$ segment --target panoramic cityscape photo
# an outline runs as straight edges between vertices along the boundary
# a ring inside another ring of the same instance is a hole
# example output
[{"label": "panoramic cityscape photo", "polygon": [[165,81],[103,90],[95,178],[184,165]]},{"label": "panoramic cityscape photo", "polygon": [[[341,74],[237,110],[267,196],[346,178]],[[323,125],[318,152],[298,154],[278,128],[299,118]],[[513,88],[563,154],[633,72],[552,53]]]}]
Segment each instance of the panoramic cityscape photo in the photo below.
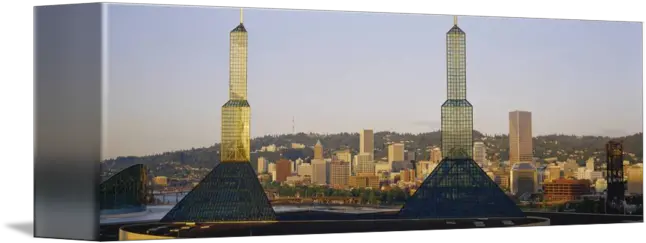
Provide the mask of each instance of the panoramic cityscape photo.
[{"label": "panoramic cityscape photo", "polygon": [[115,4],[107,4],[108,90],[105,147],[102,151],[100,195],[100,240],[128,240],[477,228],[643,222],[642,23],[626,22],[435,15]]}]

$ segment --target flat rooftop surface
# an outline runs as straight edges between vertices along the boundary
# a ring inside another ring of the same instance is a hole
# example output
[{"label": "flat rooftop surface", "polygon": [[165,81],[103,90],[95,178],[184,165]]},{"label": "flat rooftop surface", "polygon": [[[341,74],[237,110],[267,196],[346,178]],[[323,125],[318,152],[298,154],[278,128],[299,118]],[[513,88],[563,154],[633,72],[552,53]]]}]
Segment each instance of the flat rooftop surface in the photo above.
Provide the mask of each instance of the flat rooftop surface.
[{"label": "flat rooftop surface", "polygon": [[[145,233],[151,229],[159,227],[155,233],[161,235],[170,234],[176,237],[178,233],[183,237],[191,238],[200,237],[221,237],[269,235],[310,234],[335,233],[371,232],[446,229],[457,229],[503,227],[511,227],[531,223],[537,223],[535,218],[504,220],[506,219],[479,219],[457,220],[416,220],[396,219],[397,210],[387,209],[381,212],[370,210],[365,214],[347,213],[343,210],[322,210],[323,208],[313,208],[301,207],[288,210],[277,210],[277,219],[281,222],[267,223],[225,223],[201,224],[188,230],[181,230],[177,232],[171,232],[171,229],[178,229],[186,225],[179,225],[159,224],[158,219],[143,221],[106,224],[100,226],[100,241],[118,240],[119,228],[124,227],[127,231]],[[588,214],[548,212],[525,212],[526,216],[550,219],[550,225],[576,225],[597,224],[643,222],[643,216]]]},{"label": "flat rooftop surface", "polygon": [[244,236],[259,236],[305,234],[347,233],[356,232],[375,232],[421,230],[448,229],[486,228],[497,227],[510,227],[542,222],[546,220],[534,218],[518,218],[514,219],[466,219],[444,220],[426,219],[422,220],[408,219],[366,219],[344,220],[316,220],[304,221],[300,220],[290,221],[263,222],[217,223],[205,223],[188,226],[184,224],[147,224],[127,226],[122,229],[129,232],[183,238],[229,237]]}]

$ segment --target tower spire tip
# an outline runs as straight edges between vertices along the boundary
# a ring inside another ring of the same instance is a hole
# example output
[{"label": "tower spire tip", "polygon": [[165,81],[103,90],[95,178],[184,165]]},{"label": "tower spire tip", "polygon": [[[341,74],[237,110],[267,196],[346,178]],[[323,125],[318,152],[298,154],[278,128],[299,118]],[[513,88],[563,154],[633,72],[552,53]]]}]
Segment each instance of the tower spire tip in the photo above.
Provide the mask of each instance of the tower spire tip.
[{"label": "tower spire tip", "polygon": [[243,8],[240,8],[240,23],[243,23]]},{"label": "tower spire tip", "polygon": [[454,16],[454,25],[457,25],[458,23],[458,21],[457,16]]}]

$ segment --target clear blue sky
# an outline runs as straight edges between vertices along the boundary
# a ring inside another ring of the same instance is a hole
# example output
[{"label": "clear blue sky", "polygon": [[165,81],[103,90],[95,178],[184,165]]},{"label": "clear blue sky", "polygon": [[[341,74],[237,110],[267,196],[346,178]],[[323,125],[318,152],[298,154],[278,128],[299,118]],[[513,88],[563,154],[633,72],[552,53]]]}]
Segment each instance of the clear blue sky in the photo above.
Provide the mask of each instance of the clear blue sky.
[{"label": "clear blue sky", "polygon": [[[297,132],[357,132],[363,128],[417,133],[438,130],[440,123],[440,107],[446,98],[445,34],[452,26],[453,16],[254,9],[245,9],[244,22],[249,34],[248,90],[252,113],[252,137],[291,132],[294,115]],[[508,133],[508,112],[515,110],[532,111],[534,135],[557,133],[584,135],[623,135],[642,131],[642,23],[482,17],[459,17],[459,25],[467,33],[467,98],[474,106],[474,129],[487,133]],[[147,154],[212,145],[220,139],[220,107],[227,101],[229,31],[239,23],[239,9],[230,8],[126,5],[109,5],[109,71],[108,150],[104,157]]]}]

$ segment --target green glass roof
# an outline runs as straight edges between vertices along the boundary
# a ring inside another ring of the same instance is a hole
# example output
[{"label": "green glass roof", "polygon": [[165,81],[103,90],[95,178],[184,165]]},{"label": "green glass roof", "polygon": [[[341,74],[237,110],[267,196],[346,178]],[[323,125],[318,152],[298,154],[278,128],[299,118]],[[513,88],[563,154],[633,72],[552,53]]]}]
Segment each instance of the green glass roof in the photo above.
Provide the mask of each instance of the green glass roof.
[{"label": "green glass roof", "polygon": [[472,106],[468,100],[464,99],[455,100],[453,99],[448,99],[450,100],[446,100],[442,107],[472,107]]},{"label": "green glass roof", "polygon": [[250,107],[250,106],[247,100],[229,100],[225,105],[224,103],[223,107]]},{"label": "green glass roof", "polygon": [[240,23],[237,27],[232,30],[231,32],[247,32],[246,29],[242,23]]}]

